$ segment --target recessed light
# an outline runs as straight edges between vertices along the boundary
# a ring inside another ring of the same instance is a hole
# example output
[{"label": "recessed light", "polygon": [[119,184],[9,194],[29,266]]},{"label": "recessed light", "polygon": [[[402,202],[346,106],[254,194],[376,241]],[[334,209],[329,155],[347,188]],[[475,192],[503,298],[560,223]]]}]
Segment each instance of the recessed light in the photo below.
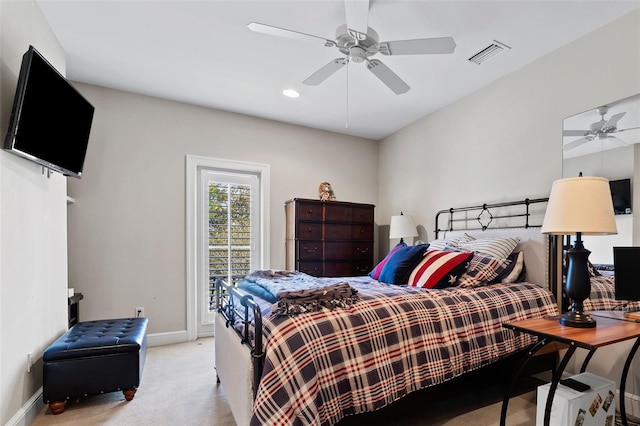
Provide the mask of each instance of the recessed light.
[{"label": "recessed light", "polygon": [[296,98],[300,96],[300,93],[293,89],[285,89],[284,91],[283,89],[283,94],[288,97],[292,98]]}]

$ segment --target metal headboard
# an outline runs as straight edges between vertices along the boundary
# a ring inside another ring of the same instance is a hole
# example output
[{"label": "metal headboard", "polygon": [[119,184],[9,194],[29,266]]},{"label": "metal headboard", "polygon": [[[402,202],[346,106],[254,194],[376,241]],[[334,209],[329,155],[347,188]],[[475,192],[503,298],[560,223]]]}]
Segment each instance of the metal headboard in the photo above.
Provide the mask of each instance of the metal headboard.
[{"label": "metal headboard", "polygon": [[[443,232],[468,230],[475,231],[493,229],[507,229],[541,227],[545,209],[540,209],[540,211],[532,212],[531,205],[548,203],[548,198],[539,198],[531,199],[527,198],[523,200],[495,203],[487,203],[479,205],[445,209],[437,212],[435,219],[435,238],[439,237]],[[549,287],[556,297],[562,310],[563,291],[562,287],[561,266],[562,241],[559,236],[549,235]],[[531,224],[533,212],[540,216],[540,224]],[[446,218],[446,224],[442,224]]]},{"label": "metal headboard", "polygon": [[[499,226],[503,229],[508,228],[528,228],[534,226],[539,227],[542,225],[531,225],[529,221],[531,214],[529,207],[533,204],[544,203],[548,202],[548,198],[543,198],[531,199],[527,198],[522,200],[507,202],[496,203],[445,209],[437,212],[435,220],[435,237],[438,238],[440,232],[444,230],[450,231],[457,230],[485,230],[489,228],[494,219],[505,219],[524,218],[519,223],[511,224],[507,226]],[[503,213],[496,215],[492,213],[491,209],[507,208],[512,206],[521,207],[522,211]],[[448,214],[447,221],[447,226],[444,228],[440,228],[441,214]],[[476,217],[469,217],[468,212],[478,212]],[[463,217],[455,216],[459,213],[466,213]]]}]

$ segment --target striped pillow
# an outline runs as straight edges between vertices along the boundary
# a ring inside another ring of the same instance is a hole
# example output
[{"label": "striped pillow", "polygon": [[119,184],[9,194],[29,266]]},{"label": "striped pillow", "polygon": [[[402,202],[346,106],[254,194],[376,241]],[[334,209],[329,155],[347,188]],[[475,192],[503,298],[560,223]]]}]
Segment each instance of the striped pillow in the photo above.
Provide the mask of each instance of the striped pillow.
[{"label": "striped pillow", "polygon": [[468,263],[473,256],[473,252],[453,252],[437,250],[427,250],[423,258],[413,270],[409,277],[408,283],[410,286],[426,288],[441,288],[453,286],[461,275],[465,272]]},{"label": "striped pillow", "polygon": [[508,258],[518,244],[520,240],[519,238],[487,238],[485,239],[476,239],[468,242],[455,244],[455,247],[461,250],[481,253],[491,257],[504,259]]},{"label": "striped pillow", "polygon": [[429,243],[429,250],[446,250],[449,245],[454,247],[459,244],[468,242],[474,240],[474,238],[466,233],[462,235],[457,237],[452,238],[448,238],[438,239],[434,240]]}]

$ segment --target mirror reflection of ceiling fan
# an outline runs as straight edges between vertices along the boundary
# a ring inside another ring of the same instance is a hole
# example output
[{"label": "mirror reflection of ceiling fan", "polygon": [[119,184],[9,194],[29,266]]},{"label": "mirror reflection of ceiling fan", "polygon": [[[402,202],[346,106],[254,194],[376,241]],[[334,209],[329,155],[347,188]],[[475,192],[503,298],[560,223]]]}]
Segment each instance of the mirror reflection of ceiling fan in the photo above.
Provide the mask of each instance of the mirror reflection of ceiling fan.
[{"label": "mirror reflection of ceiling fan", "polygon": [[410,86],[405,82],[380,60],[370,58],[377,54],[389,55],[448,54],[454,52],[456,45],[452,37],[428,38],[380,42],[376,31],[368,26],[369,0],[345,0],[346,24],[337,27],[335,40],[331,40],[301,32],[254,22],[248,24],[249,29],[256,32],[277,36],[302,40],[319,39],[323,41],[325,47],[336,48],[345,56],[334,59],[302,82],[307,85],[319,85],[349,62],[359,63],[366,62],[366,67],[371,72],[396,94],[403,94],[410,90]]},{"label": "mirror reflection of ceiling fan", "polygon": [[626,145],[626,142],[614,136],[617,133],[635,129],[640,129],[640,127],[634,127],[623,129],[617,129],[617,122],[627,113],[625,112],[618,113],[605,120],[605,116],[608,112],[609,107],[605,105],[598,108],[597,111],[602,116],[600,120],[591,124],[589,130],[563,130],[563,136],[582,136],[581,138],[570,142],[563,145],[563,150],[566,151],[577,147],[594,140],[609,140],[617,143],[621,145]]}]

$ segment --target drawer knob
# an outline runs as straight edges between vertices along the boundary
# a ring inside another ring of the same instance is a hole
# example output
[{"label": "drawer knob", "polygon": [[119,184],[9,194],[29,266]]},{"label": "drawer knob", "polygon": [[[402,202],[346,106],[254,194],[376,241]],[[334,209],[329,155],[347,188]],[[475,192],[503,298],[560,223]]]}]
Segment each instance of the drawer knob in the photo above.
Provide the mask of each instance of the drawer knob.
[{"label": "drawer knob", "polygon": [[314,253],[318,251],[318,249],[317,247],[311,248],[304,247],[303,250],[308,253]]},{"label": "drawer knob", "polygon": [[361,253],[367,253],[369,250],[369,248],[367,247],[363,249],[359,247],[357,247],[357,251],[359,251]]}]

